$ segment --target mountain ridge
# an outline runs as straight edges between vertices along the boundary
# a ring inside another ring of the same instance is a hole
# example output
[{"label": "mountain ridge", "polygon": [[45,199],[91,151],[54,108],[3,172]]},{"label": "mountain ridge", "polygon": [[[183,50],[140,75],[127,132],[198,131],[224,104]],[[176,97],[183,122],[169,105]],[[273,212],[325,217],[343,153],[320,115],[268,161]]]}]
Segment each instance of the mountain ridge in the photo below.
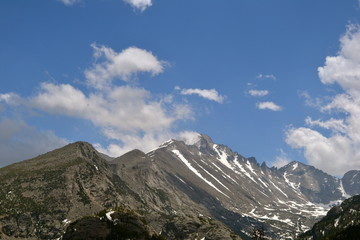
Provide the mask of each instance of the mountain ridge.
[{"label": "mountain ridge", "polygon": [[[353,194],[359,192],[360,184],[357,177],[357,170],[349,173],[342,189],[343,182],[315,168],[299,162],[293,162],[281,168],[270,168],[264,163],[260,165],[254,157],[246,158],[224,145],[214,143],[209,136],[199,135],[198,139],[190,144],[172,139],[163,143],[157,148],[147,153],[135,149],[121,156],[109,160],[96,150],[91,144],[84,142],[76,142],[32,159],[10,165],[0,169],[0,182],[4,187],[0,191],[1,195],[0,228],[3,235],[9,238],[34,237],[42,239],[53,239],[61,237],[64,233],[68,223],[85,216],[94,214],[105,209],[121,207],[132,209],[143,215],[155,233],[161,232],[170,239],[180,232],[184,238],[199,235],[213,239],[245,239],[250,236],[254,228],[264,228],[267,235],[273,239],[293,239],[301,233],[311,228],[313,224],[326,214],[329,205],[345,199],[344,193],[349,188]],[[193,227],[212,218],[212,222],[206,221],[204,226],[216,225],[224,238],[212,229],[207,236],[200,227]],[[32,203],[27,205],[20,202]]]}]

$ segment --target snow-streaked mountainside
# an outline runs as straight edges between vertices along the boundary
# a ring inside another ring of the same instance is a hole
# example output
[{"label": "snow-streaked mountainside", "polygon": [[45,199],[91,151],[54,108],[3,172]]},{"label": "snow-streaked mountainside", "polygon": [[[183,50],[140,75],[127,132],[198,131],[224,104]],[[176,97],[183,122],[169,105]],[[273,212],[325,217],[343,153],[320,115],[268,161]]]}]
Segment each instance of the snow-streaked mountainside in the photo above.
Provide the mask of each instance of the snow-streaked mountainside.
[{"label": "snow-streaked mountainside", "polygon": [[312,229],[303,234],[299,238],[299,240],[329,239],[337,240],[355,240],[359,239],[360,229],[360,196],[356,195],[342,202],[341,205],[335,206],[328,211],[327,215],[314,225]]},{"label": "snow-streaked mountainside", "polygon": [[[181,185],[194,185],[210,194],[221,202],[225,208],[244,217],[250,217],[266,224],[269,232],[276,232],[280,229],[283,238],[293,238],[298,234],[309,229],[316,220],[325,215],[330,206],[338,203],[351,195],[345,192],[342,181],[311,166],[298,162],[293,162],[279,169],[266,167],[266,164],[259,165],[255,158],[246,158],[228,148],[227,146],[213,143],[209,136],[200,135],[199,140],[192,145],[187,145],[183,142],[171,140],[163,144],[157,149],[146,154],[155,162],[159,162],[163,167],[167,164]],[[237,219],[226,219],[226,216],[219,216],[225,222],[240,221]],[[172,168],[174,163],[169,160],[173,161],[177,160],[178,167]]]},{"label": "snow-streaked mountainside", "polygon": [[187,144],[183,141],[169,140],[147,154],[135,149],[113,160],[106,159],[90,145],[85,143],[76,143],[29,160],[0,169],[0,180],[3,187],[0,191],[0,227],[2,234],[8,238],[28,238],[53,239],[61,237],[69,224],[82,216],[94,214],[105,209],[112,213],[111,209],[120,208],[131,209],[143,217],[149,225],[147,229],[168,239],[247,239],[255,228],[264,228],[266,235],[272,239],[295,239],[299,234],[308,230],[334,205],[351,196],[360,193],[360,171],[349,171],[341,180],[317,169],[299,162],[293,162],[279,169],[267,167],[265,163],[260,166],[255,158],[247,158],[233,151],[224,145],[216,144],[207,135],[199,135],[196,141]]}]

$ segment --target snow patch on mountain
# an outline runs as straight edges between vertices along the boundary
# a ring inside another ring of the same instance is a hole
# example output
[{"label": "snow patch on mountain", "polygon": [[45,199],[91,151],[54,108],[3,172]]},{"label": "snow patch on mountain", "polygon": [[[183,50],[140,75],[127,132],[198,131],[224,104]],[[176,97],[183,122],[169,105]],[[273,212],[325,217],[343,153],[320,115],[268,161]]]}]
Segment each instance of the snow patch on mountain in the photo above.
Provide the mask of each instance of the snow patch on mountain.
[{"label": "snow patch on mountain", "polygon": [[273,181],[269,180],[270,183],[279,191],[286,197],[288,198],[288,195],[276,185]]},{"label": "snow patch on mountain", "polygon": [[252,166],[250,162],[250,161],[247,160],[246,163],[247,168],[255,175],[257,175]]},{"label": "snow patch on mountain", "polygon": [[300,191],[300,183],[296,184],[290,181],[287,177],[287,172],[284,172],[283,176],[285,181],[297,194],[301,194]]},{"label": "snow patch on mountain", "polygon": [[215,180],[226,189],[229,191],[230,191],[228,187],[225,186],[227,185],[225,185],[220,181],[213,175],[207,171],[207,170],[202,167],[203,166],[197,165],[205,172]]},{"label": "snow patch on mountain", "polygon": [[174,149],[172,151],[191,171],[213,188],[220,193],[229,198],[229,196],[228,196],[220,190],[212,183],[202,176],[198,170],[194,168],[188,160],[181,154],[179,150]]},{"label": "snow patch on mountain", "polygon": [[343,197],[348,198],[352,197],[348,194],[346,192],[344,188],[342,180],[340,178],[339,182],[340,182],[339,186],[338,190],[339,189]]},{"label": "snow patch on mountain", "polygon": [[224,151],[217,149],[220,147],[216,144],[214,144],[213,147],[214,151],[215,150],[219,157],[217,159],[224,165],[230,169],[234,170],[233,169],[233,168],[227,159],[228,157],[228,155]]},{"label": "snow patch on mountain", "polygon": [[292,169],[293,171],[298,167],[298,163],[296,162],[295,162]]},{"label": "snow patch on mountain", "polygon": [[249,178],[255,183],[257,183],[253,177],[249,174],[239,162],[239,160],[238,162],[236,159],[235,164],[243,174]]}]

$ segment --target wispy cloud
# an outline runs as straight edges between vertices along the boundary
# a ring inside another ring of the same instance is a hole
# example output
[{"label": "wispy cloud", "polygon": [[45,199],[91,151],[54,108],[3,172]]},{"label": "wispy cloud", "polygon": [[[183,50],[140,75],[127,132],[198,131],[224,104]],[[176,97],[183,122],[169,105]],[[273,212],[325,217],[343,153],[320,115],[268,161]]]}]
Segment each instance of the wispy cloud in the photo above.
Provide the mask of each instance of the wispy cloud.
[{"label": "wispy cloud", "polygon": [[[305,121],[308,126],[289,129],[286,136],[286,140],[289,145],[295,148],[303,149],[305,157],[310,164],[330,173],[336,175],[340,176],[349,170],[360,168],[360,98],[360,54],[360,27],[356,25],[349,25],[346,32],[340,39],[340,50],[337,56],[328,56],[325,61],[325,65],[318,68],[319,77],[322,83],[327,84],[338,83],[344,91],[327,101],[317,101],[313,106],[317,107],[322,113],[330,115],[329,119],[320,119],[314,120],[308,116]],[[335,118],[331,116],[332,113],[344,113],[342,118],[340,114]],[[329,135],[325,134],[322,129],[330,131]]]},{"label": "wispy cloud", "polygon": [[276,79],[275,75],[271,74],[260,74],[255,78],[260,79],[269,79],[276,80]]},{"label": "wispy cloud", "polygon": [[265,101],[267,102],[260,102],[256,104],[257,108],[261,110],[265,110],[268,109],[266,110],[277,111],[281,111],[282,109],[282,107],[278,105],[273,102],[269,101]]},{"label": "wispy cloud", "polygon": [[282,149],[280,149],[280,154],[276,157],[275,161],[271,162],[271,166],[273,166],[279,168],[284,166],[291,162],[291,160],[287,153]]},{"label": "wispy cloud", "polygon": [[269,91],[267,90],[249,90],[248,93],[249,94],[252,96],[257,97],[261,97],[265,96],[269,94]]},{"label": "wispy cloud", "polygon": [[197,89],[199,88],[192,89],[194,88],[186,89],[182,89],[179,87],[175,87],[176,90],[180,90],[180,93],[183,95],[197,95],[203,98],[220,103],[223,103],[225,99],[225,96],[220,95],[216,89]]}]

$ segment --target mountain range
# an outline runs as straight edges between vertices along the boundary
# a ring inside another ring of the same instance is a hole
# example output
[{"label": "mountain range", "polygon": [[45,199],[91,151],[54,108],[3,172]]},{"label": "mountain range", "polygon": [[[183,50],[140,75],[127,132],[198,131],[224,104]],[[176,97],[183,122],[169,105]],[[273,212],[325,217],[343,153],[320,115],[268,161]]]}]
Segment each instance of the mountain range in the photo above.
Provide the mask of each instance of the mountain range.
[{"label": "mountain range", "polygon": [[199,134],[198,138],[190,144],[172,139],[147,153],[137,150],[131,151],[117,158],[110,158],[96,151],[93,146],[85,142],[76,142],[29,160],[0,168],[0,239],[83,239],[78,236],[87,224],[104,230],[96,232],[93,239],[109,239],[123,229],[118,226],[137,226],[150,239],[236,239],[250,239],[256,229],[263,229],[265,236],[269,239],[296,239],[301,234],[312,229],[314,224],[324,217],[332,206],[337,206],[345,199],[360,193],[360,171],[354,170],[348,172],[340,179],[313,167],[300,162],[292,162],[281,168],[269,167],[264,163],[260,165],[253,157],[247,158],[232,150],[225,145],[214,143],[209,136]]}]

